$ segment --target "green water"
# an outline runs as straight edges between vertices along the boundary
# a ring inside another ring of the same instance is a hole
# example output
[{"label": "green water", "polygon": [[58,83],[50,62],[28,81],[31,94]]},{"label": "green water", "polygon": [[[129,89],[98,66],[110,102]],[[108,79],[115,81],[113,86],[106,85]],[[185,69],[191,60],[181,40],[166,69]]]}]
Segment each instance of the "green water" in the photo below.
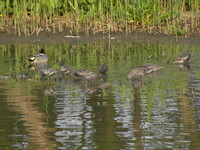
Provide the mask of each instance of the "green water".
[{"label": "green water", "polygon": [[[77,43],[65,44],[42,45],[36,44],[28,45],[0,45],[0,136],[0,149],[38,149],[45,150],[62,149],[66,150],[81,149],[85,149],[89,150],[94,149],[102,150],[133,149],[198,149],[200,146],[200,72],[199,66],[200,52],[200,46],[169,44],[125,43],[120,43],[110,44],[106,42],[81,44]],[[109,68],[106,81],[112,84],[112,89],[97,91],[94,90],[97,85],[86,85],[86,83],[72,79],[61,74],[47,78],[41,77],[41,73],[36,70],[29,69],[30,64],[26,58],[29,55],[37,52],[39,48],[44,48],[49,58],[48,65],[54,69],[59,70],[61,65],[67,65],[72,67],[72,71],[80,69],[89,69],[95,72],[100,64],[106,63]],[[154,73],[148,75],[136,80],[128,81],[127,76],[131,69],[132,68],[150,63],[165,67]],[[174,59],[187,52],[191,52],[191,61],[189,67],[178,65],[173,63]],[[30,77],[26,80],[20,76],[24,75]]]}]

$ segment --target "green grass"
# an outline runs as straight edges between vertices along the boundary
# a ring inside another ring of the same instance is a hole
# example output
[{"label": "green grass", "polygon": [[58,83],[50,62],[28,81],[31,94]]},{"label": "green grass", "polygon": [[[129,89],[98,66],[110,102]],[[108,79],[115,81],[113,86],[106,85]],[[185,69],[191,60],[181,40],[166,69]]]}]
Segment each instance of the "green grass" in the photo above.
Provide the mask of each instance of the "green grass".
[{"label": "green grass", "polygon": [[170,35],[184,35],[199,34],[200,22],[200,0],[0,0],[0,31],[21,35],[30,36],[34,34],[38,34],[43,31],[54,32],[58,31],[61,32],[66,28],[73,34],[85,33],[88,34],[94,34],[101,33],[108,34],[112,32],[124,32],[129,33],[135,31],[140,31],[150,33],[164,33]]}]

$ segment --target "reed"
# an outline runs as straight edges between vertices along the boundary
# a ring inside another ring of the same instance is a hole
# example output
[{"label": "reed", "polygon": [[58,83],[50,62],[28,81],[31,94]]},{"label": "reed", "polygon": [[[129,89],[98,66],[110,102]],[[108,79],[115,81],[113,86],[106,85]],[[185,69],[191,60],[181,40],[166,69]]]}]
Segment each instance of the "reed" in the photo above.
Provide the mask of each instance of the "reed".
[{"label": "reed", "polygon": [[164,33],[170,35],[174,35],[185,34],[183,35],[199,34],[200,20],[200,0],[125,0],[80,0],[82,1],[74,0],[0,0],[0,31],[4,32],[13,33],[20,36],[22,35],[29,36],[40,33],[43,31],[54,32],[58,31],[61,32],[65,29],[68,29],[71,33],[76,35],[80,33],[93,34],[101,33],[105,34],[109,34],[113,32],[124,32],[129,33],[134,31],[152,33]]}]

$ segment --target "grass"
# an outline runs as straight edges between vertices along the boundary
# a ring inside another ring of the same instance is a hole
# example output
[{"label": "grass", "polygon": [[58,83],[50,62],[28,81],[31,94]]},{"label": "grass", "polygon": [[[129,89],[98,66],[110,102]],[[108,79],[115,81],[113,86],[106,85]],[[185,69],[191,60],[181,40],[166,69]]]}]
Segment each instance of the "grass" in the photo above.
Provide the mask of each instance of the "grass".
[{"label": "grass", "polygon": [[46,31],[55,33],[57,31],[61,32],[65,29],[68,29],[72,34],[76,35],[80,33],[91,34],[95,34],[99,33],[108,34],[112,32],[126,32],[127,34],[134,31],[152,33],[163,33],[169,35],[183,35],[188,36],[192,34],[200,34],[200,0],[78,0],[6,0],[0,0],[0,31],[15,34],[20,36],[23,34],[26,36],[30,36],[34,34],[38,35],[41,31]]}]

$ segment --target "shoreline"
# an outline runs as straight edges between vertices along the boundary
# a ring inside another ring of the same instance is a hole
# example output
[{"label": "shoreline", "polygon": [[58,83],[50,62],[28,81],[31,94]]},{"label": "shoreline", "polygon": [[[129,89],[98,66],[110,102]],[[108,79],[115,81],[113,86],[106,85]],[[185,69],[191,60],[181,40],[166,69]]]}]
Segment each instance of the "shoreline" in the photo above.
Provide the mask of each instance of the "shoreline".
[{"label": "shoreline", "polygon": [[[85,43],[94,42],[109,41],[112,43],[119,43],[126,42],[139,43],[143,42],[152,43],[168,43],[181,44],[185,44],[200,45],[200,36],[191,36],[186,38],[182,36],[176,36],[178,37],[173,36],[169,36],[164,34],[157,34],[137,33],[131,33],[127,35],[124,33],[113,33],[109,36],[110,35],[104,35],[100,34],[94,35],[90,35],[80,34],[79,37],[73,36],[71,36],[70,32],[66,31],[62,32],[53,33],[45,32],[41,33],[38,35],[39,36],[35,35],[29,37],[21,36],[21,37],[14,35],[0,32],[0,44],[44,44],[65,43]],[[64,36],[69,36],[67,37]]]}]

